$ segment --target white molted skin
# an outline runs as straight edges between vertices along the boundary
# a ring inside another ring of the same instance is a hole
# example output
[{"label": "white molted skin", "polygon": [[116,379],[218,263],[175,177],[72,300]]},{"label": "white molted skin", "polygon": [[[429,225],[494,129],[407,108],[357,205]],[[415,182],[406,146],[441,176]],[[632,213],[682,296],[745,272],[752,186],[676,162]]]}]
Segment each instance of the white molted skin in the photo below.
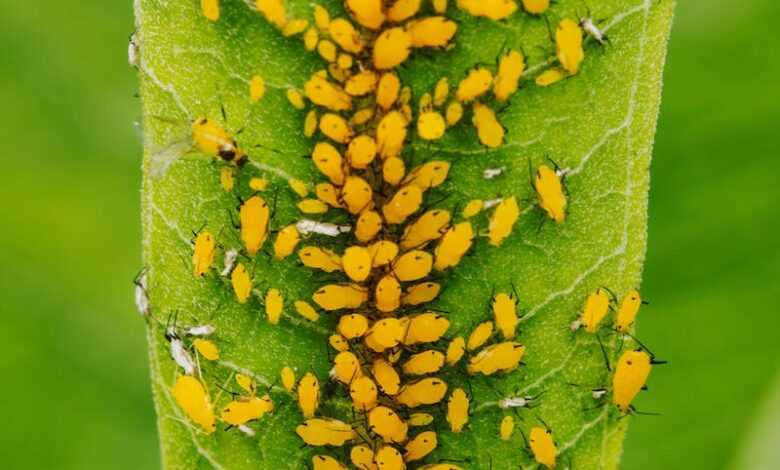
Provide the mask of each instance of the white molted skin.
[{"label": "white molted skin", "polygon": [[170,341],[171,345],[171,355],[174,360],[184,371],[188,375],[193,375],[195,371],[195,365],[191,356],[184,347],[183,342],[174,336]]},{"label": "white molted skin", "polygon": [[303,235],[307,235],[312,233],[334,237],[343,233],[347,233],[351,231],[351,226],[347,225],[338,225],[330,223],[317,222],[312,220],[304,219],[296,222],[296,229]]}]

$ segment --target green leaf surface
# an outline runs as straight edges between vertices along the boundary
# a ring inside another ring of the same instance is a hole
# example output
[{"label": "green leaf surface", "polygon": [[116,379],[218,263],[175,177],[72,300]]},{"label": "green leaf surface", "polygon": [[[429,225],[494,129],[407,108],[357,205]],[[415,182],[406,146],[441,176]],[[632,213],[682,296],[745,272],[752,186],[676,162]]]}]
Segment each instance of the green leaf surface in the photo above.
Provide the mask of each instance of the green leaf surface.
[{"label": "green leaf surface", "polygon": [[[672,0],[605,0],[591,6],[593,17],[604,21],[611,43],[602,48],[590,41],[581,74],[544,89],[527,82],[498,116],[508,131],[506,144],[495,152],[482,149],[467,118],[435,144],[412,141],[415,162],[435,155],[453,162],[449,180],[440,188],[447,207],[462,206],[468,199],[516,195],[526,209],[512,236],[498,249],[480,238],[470,255],[446,277],[446,289],[434,305],[450,313],[451,334],[467,334],[476,322],[489,317],[490,292],[517,287],[523,317],[519,340],[527,346],[526,367],[500,378],[467,378],[461,370],[444,373],[445,381],[473,389],[472,415],[467,430],[455,436],[439,418],[440,447],[426,461],[469,459],[463,466],[474,469],[532,467],[519,432],[508,443],[498,440],[498,425],[503,415],[496,405],[498,393],[544,394],[539,408],[520,411],[526,432],[539,416],[553,429],[562,463],[578,468],[616,468],[627,423],[612,407],[595,407],[587,391],[566,384],[605,385],[609,377],[594,336],[568,330],[589,292],[602,285],[620,294],[639,284],[645,252],[650,157],[660,96],[662,68],[673,9]],[[286,299],[285,316],[278,326],[268,325],[256,300],[243,307],[234,303],[228,284],[214,276],[194,280],[189,263],[191,233],[206,224],[228,246],[238,246],[228,215],[238,201],[220,189],[218,169],[208,161],[186,158],[174,162],[162,178],[151,174],[152,155],[187,138],[189,120],[201,116],[218,118],[223,103],[232,132],[244,128],[238,140],[253,158],[240,178],[263,174],[271,180],[277,207],[274,228],[297,220],[296,197],[285,183],[290,176],[313,182],[318,177],[307,155],[314,142],[302,136],[303,111],[295,110],[284,97],[288,88],[301,88],[308,75],[324,66],[317,56],[305,52],[299,38],[285,38],[240,0],[224,0],[220,22],[210,24],[201,16],[197,0],[135,0],[145,143],[143,202],[144,247],[153,312],[160,319],[177,310],[181,321],[208,321],[215,324],[222,357],[218,364],[201,364],[207,377],[225,378],[230,370],[251,372],[265,386],[275,381],[283,364],[302,372],[312,367],[324,382],[329,366],[325,340],[334,320],[326,315],[315,325],[296,318],[291,301],[309,297],[324,278],[298,265],[295,255],[280,263],[259,254],[255,272],[256,286],[280,288]],[[302,419],[291,398],[279,394],[278,411],[254,425],[258,435],[252,439],[234,430],[205,435],[188,422],[169,394],[177,372],[160,326],[150,321],[147,333],[164,468],[303,468],[316,450],[303,446],[293,429]],[[544,21],[518,12],[502,23],[475,19],[457,10],[453,1],[447,13],[460,23],[453,50],[417,55],[398,72],[403,82],[413,86],[415,100],[444,76],[456,83],[474,63],[494,64],[502,46],[524,49],[533,73],[542,69],[553,51]],[[571,204],[564,224],[544,223],[529,183],[528,160],[538,166],[547,155],[572,172],[566,178]],[[248,80],[257,73],[265,78],[269,91],[260,103],[249,105]],[[561,0],[552,7],[553,19],[584,14],[581,2]],[[288,8],[294,16],[311,18],[309,2],[288,0]],[[494,180],[482,179],[483,169],[504,166],[509,170]],[[329,2],[330,12],[342,12],[340,4]],[[278,149],[279,153],[251,147],[257,144]],[[614,335],[605,340],[608,348],[616,348]],[[487,215],[480,215],[476,223],[485,228]]]}]

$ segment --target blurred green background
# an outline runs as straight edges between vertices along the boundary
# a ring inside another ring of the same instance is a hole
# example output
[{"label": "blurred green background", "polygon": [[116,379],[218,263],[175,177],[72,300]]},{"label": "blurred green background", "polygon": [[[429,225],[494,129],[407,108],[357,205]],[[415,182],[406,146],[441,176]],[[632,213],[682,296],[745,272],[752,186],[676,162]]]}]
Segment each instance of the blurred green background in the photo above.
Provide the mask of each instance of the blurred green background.
[{"label": "blurred green background", "polygon": [[[0,338],[5,352],[0,357],[0,403],[4,425],[0,431],[0,460],[6,468],[131,469],[160,467],[148,375],[143,324],[133,311],[130,282],[140,264],[140,137],[132,124],[139,116],[135,73],[126,64],[127,39],[133,28],[131,1],[27,2],[0,0],[0,136],[6,152],[0,163],[0,287]],[[779,325],[780,247],[777,236],[780,109],[780,39],[774,23],[780,18],[780,3],[770,0],[740,2],[683,0],[678,6],[669,54],[652,175],[649,248],[643,294],[652,301],[641,319],[640,336],[671,365],[656,370],[638,407],[664,416],[634,418],[626,444],[623,468],[780,468],[777,444],[780,440],[780,356]]]}]

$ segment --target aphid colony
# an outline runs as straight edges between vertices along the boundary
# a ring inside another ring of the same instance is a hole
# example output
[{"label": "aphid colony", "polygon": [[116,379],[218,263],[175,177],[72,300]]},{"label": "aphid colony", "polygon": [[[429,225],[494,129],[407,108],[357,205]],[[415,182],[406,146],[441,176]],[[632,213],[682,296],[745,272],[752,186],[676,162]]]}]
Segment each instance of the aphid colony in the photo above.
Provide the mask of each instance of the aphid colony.
[{"label": "aphid colony", "polygon": [[[267,324],[277,325],[292,307],[301,321],[318,322],[323,312],[335,318],[335,327],[328,339],[332,366],[327,379],[307,370],[298,380],[294,368],[285,365],[278,374],[283,390],[259,393],[253,377],[235,373],[235,385],[215,384],[230,395],[229,401],[215,405],[199,362],[220,359],[211,326],[181,327],[169,321],[164,328],[171,356],[181,371],[171,393],[188,418],[207,434],[214,432],[218,421],[253,436],[252,424],[277,408],[274,399],[295,401],[302,420],[294,431],[307,446],[349,449],[344,454],[357,469],[404,469],[408,465],[440,470],[461,468],[447,461],[418,466],[438,445],[438,431],[462,432],[468,425],[473,396],[461,387],[452,387],[440,374],[446,367],[463,376],[496,376],[514,372],[522,363],[526,348],[518,341],[518,295],[500,292],[491,297],[491,318],[475,325],[468,335],[452,335],[447,314],[427,306],[442,292],[441,274],[458,266],[474,247],[476,237],[485,236],[488,246],[500,246],[513,232],[522,211],[515,196],[468,201],[461,211],[437,206],[432,196],[446,183],[452,163],[436,159],[409,166],[407,143],[414,136],[425,141],[438,140],[469,111],[479,142],[489,149],[501,146],[506,132],[489,103],[506,103],[520,88],[527,67],[525,54],[512,49],[501,52],[495,68],[476,66],[455,84],[444,77],[412,107],[412,93],[395,72],[418,49],[450,49],[459,25],[446,17],[447,0],[433,0],[433,14],[423,13],[420,0],[345,0],[346,16],[334,17],[323,6],[313,5],[312,19],[289,18],[283,0],[248,2],[286,37],[300,36],[306,50],[319,55],[328,65],[306,79],[301,90],[287,89],[287,98],[294,108],[305,111],[303,135],[316,139],[310,157],[323,179],[315,184],[291,178],[281,190],[295,193],[301,220],[276,228],[273,201],[263,196],[272,184],[263,177],[237,178],[249,158],[229,132],[213,119],[199,118],[192,123],[192,144],[197,151],[221,161],[219,181],[225,192],[246,195],[237,206],[239,247],[227,247],[207,229],[198,230],[192,240],[192,274],[198,278],[220,277],[232,290],[236,303],[245,304],[258,298]],[[282,285],[261,290],[255,283],[252,264],[264,252],[276,261],[296,257],[303,266],[332,280],[316,288],[309,298],[287,299]],[[542,87],[577,73],[584,58],[583,29],[601,43],[605,37],[592,21],[563,19],[555,30],[556,64],[535,78]],[[646,381],[653,358],[640,350],[621,355],[612,378],[612,402],[623,414],[632,411],[631,402]],[[531,184],[544,217],[561,224],[566,219],[567,201],[563,171],[542,164],[531,173]],[[519,8],[513,0],[457,0],[457,7],[474,16],[503,21]],[[526,446],[538,463],[552,469],[558,456],[549,426],[530,428]],[[576,326],[594,333],[612,302],[599,290],[589,299]],[[628,293],[615,320],[617,332],[628,333],[641,302],[638,292]],[[146,271],[136,278],[135,299],[141,314],[151,316]],[[342,457],[327,449],[311,460],[314,469],[346,469]],[[334,398],[351,402],[351,418],[326,416],[320,405]],[[508,396],[498,403],[502,410],[530,409],[536,397]],[[220,0],[201,0],[202,14],[211,22],[220,20]],[[516,426],[512,414],[505,414],[497,429],[497,437],[509,441]],[[538,16],[550,8],[548,0],[521,0],[525,13]],[[249,100],[256,103],[267,93],[261,76],[249,80]],[[485,168],[484,179],[497,178],[506,168]],[[487,226],[479,227],[474,216],[490,209]],[[329,222],[332,213],[347,215],[350,223]],[[444,423],[437,423],[438,408],[444,409]]]}]

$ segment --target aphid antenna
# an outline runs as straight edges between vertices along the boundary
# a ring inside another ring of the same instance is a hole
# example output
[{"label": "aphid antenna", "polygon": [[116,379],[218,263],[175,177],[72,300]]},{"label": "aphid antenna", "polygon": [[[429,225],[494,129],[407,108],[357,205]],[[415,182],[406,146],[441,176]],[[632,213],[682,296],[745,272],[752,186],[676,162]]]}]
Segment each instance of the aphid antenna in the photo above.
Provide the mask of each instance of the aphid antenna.
[{"label": "aphid antenna", "polygon": [[549,16],[545,14],[544,18],[549,38],[554,44],[555,40],[551,25],[549,20]]},{"label": "aphid antenna", "polygon": [[552,429],[550,427],[540,416],[536,415],[535,414],[536,419],[542,424],[549,433],[552,433]]},{"label": "aphid antenna", "polygon": [[608,355],[598,332],[598,330],[595,334],[595,335],[599,344],[607,370],[611,372],[612,370],[609,360]]},{"label": "aphid antenna", "polygon": [[631,415],[650,416],[662,416],[662,413],[654,412],[645,412],[637,410],[633,405],[629,405],[629,413],[626,413]]},{"label": "aphid antenna", "polygon": [[607,291],[609,294],[613,302],[617,302],[617,297],[615,293],[609,288],[605,286],[601,285],[599,287]]},{"label": "aphid antenna", "polygon": [[664,361],[659,361],[655,360],[655,354],[644,344],[634,335],[626,331],[624,334],[628,336],[638,344],[639,344],[640,348],[645,351],[650,355],[651,359],[651,364],[656,365],[660,365],[665,364],[669,361],[662,360]]}]

